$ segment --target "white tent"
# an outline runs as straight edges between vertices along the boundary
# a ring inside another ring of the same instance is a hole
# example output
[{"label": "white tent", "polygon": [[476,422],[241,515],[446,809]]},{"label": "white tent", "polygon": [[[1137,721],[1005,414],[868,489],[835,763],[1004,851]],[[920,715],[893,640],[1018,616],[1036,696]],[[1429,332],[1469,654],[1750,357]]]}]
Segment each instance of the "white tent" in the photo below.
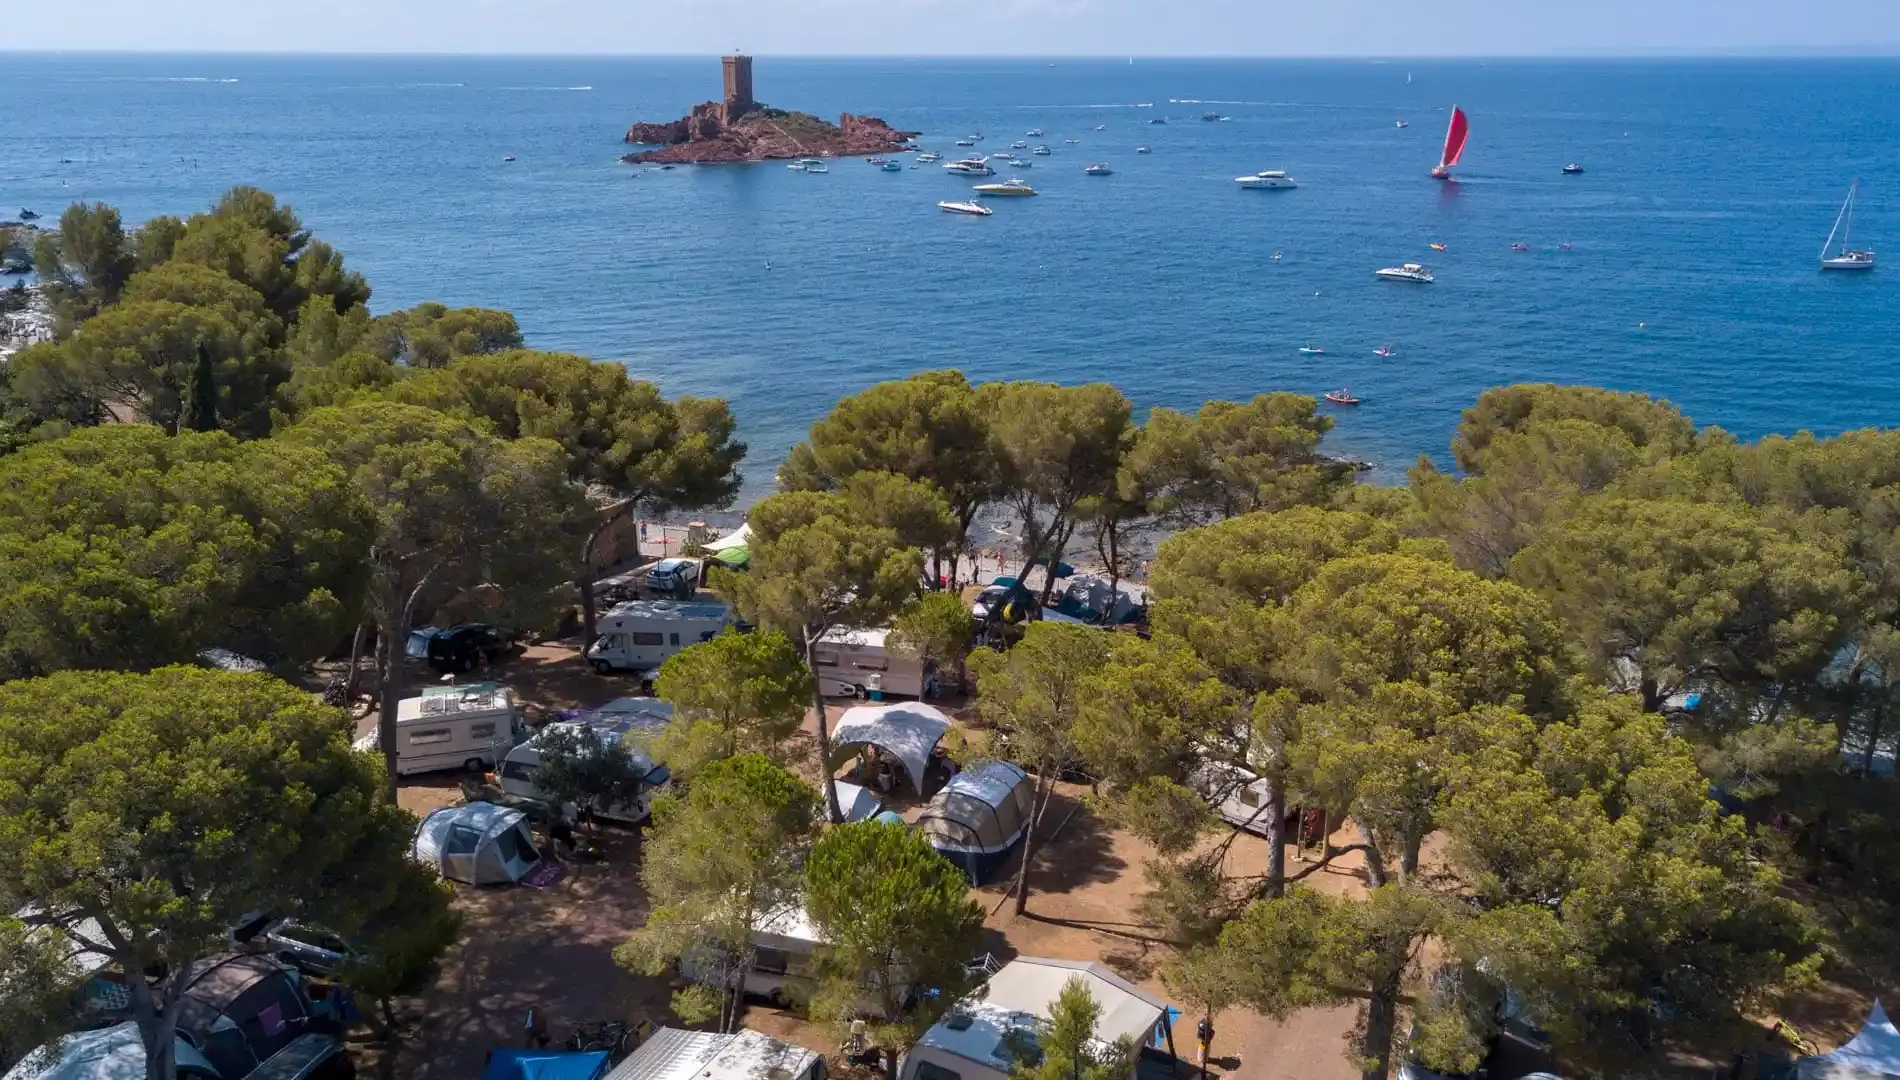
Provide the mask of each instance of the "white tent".
[{"label": "white tent", "polygon": [[750,529],[748,523],[742,525],[735,531],[719,539],[710,542],[704,545],[704,550],[709,553],[713,553],[749,545],[750,541]]},{"label": "white tent", "polygon": [[846,823],[852,823],[868,819],[876,815],[882,808],[882,804],[875,792],[862,786],[843,781],[836,781],[835,785],[838,801]]},{"label": "white tent", "polygon": [[517,882],[540,860],[523,813],[477,801],[464,806],[443,808],[432,812],[419,824],[412,852],[416,859],[435,867],[445,877],[478,885]]},{"label": "white tent", "polygon": [[1796,1077],[1800,1080],[1895,1080],[1900,1077],[1900,1033],[1877,1000],[1869,1017],[1852,1040],[1830,1053],[1803,1058],[1796,1063]]},{"label": "white tent", "polygon": [[908,702],[895,704],[857,706],[846,710],[832,730],[833,761],[844,748],[871,744],[896,756],[905,767],[915,788],[921,795],[925,769],[935,748],[950,724],[948,717],[938,709],[923,703]]}]

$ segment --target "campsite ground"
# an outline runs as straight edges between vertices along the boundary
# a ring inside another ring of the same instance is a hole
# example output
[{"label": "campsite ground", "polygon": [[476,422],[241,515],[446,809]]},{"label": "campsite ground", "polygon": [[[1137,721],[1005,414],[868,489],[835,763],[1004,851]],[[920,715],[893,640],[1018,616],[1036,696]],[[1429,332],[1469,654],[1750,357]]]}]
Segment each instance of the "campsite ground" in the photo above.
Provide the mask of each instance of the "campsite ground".
[{"label": "campsite ground", "polygon": [[[407,1034],[388,1048],[367,1039],[358,1045],[359,1070],[382,1079],[461,1080],[480,1075],[485,1053],[494,1047],[518,1045],[528,1009],[542,1009],[557,1043],[578,1023],[607,1019],[666,1024],[674,978],[638,975],[616,965],[611,952],[645,918],[646,900],[638,879],[640,831],[605,828],[600,862],[566,864],[565,876],[544,889],[458,887],[457,905],[466,919],[465,930],[429,991],[400,1003]],[[1006,894],[1010,877],[976,891],[998,960],[1026,954],[1101,962],[1166,999],[1158,971],[1170,951],[1135,914],[1135,899],[1143,889],[1142,865],[1153,853],[1142,841],[1109,827],[1079,802],[1087,790],[1063,785],[1041,832],[1027,914],[1014,916]],[[1358,1075],[1344,1057],[1344,1040],[1356,1020],[1353,1007],[1305,1010],[1280,1023],[1242,1009],[1216,1017],[1213,1075],[1264,1080],[1348,1080]],[[525,701],[550,709],[596,705],[639,690],[630,679],[597,676],[578,663],[573,643],[533,646],[494,672]],[[1865,1015],[1873,988],[1829,982],[1790,1006],[1787,1017],[1823,1047],[1845,1042]],[[1290,861],[1288,871],[1315,888],[1344,893],[1364,888],[1352,836],[1337,832],[1332,843],[1339,853],[1323,864]],[[747,1025],[818,1050],[835,1050],[837,1036],[789,1013],[755,1005],[746,1016]],[[456,776],[407,780],[401,790],[401,803],[418,814],[461,800]],[[1243,878],[1264,872],[1265,842],[1242,836],[1230,850],[1229,874]],[[1184,1059],[1193,1057],[1191,1016],[1176,1047]],[[920,803],[897,798],[894,808],[914,818]],[[1706,1077],[1712,1061],[1674,1075]]]}]

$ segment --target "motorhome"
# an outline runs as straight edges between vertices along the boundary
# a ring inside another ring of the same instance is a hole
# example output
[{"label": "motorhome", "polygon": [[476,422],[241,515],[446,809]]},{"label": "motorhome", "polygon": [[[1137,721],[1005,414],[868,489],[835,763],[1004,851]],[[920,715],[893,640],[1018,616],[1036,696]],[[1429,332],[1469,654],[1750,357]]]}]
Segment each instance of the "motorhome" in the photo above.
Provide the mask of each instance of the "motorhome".
[{"label": "motorhome", "polygon": [[823,694],[828,697],[858,697],[895,696],[921,698],[924,694],[924,662],[922,658],[898,655],[889,648],[890,628],[860,629],[837,628],[822,636],[813,651],[813,666]]},{"label": "motorhome", "polygon": [[602,674],[617,670],[644,671],[655,669],[684,648],[713,638],[733,621],[730,607],[718,602],[632,601],[616,606],[598,621],[598,636],[585,652],[588,663]]},{"label": "motorhome", "polygon": [[546,801],[535,781],[547,733],[559,730],[584,730],[594,735],[602,744],[627,743],[634,766],[646,773],[639,793],[629,801],[591,807],[593,813],[602,818],[632,824],[645,820],[650,812],[652,794],[668,782],[668,770],[654,764],[640,743],[641,736],[658,732],[672,720],[672,705],[654,698],[621,698],[603,707],[549,725],[509,751],[499,770],[498,785],[508,795]]},{"label": "motorhome", "polygon": [[1201,794],[1222,820],[1253,834],[1267,836],[1270,822],[1266,807],[1270,792],[1270,784],[1249,770],[1224,762],[1205,760],[1189,776],[1189,786]]},{"label": "motorhome", "polygon": [[[482,771],[495,766],[520,739],[522,728],[511,691],[490,681],[428,688],[420,696],[402,700],[398,707],[396,739],[396,771],[399,776],[426,772],[459,769]],[[373,730],[355,742],[358,750],[373,751],[380,749],[378,732]]]}]

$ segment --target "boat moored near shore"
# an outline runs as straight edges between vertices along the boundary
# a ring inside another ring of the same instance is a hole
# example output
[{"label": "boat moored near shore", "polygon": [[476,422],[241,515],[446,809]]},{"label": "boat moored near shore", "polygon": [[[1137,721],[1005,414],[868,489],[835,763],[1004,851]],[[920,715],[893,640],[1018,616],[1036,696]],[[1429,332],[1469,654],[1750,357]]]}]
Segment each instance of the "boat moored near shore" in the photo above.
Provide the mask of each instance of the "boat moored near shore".
[{"label": "boat moored near shore", "polygon": [[1375,274],[1383,279],[1416,283],[1432,283],[1434,279],[1433,271],[1420,264],[1408,262],[1396,267],[1378,269]]}]

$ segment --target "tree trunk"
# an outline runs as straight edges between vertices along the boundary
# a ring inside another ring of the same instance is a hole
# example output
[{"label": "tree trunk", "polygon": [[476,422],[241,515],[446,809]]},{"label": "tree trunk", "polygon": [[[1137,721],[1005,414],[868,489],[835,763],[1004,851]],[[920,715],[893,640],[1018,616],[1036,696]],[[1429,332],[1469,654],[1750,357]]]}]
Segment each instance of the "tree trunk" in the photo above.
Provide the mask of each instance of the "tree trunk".
[{"label": "tree trunk", "polygon": [[1399,878],[1402,883],[1408,883],[1415,879],[1418,871],[1422,837],[1412,837],[1405,840],[1399,858]]},{"label": "tree trunk", "polygon": [[1390,983],[1374,987],[1367,1005],[1367,1019],[1361,1050],[1368,1066],[1362,1073],[1362,1080],[1386,1080],[1390,1062],[1391,1046],[1395,1028],[1398,987],[1395,977]]},{"label": "tree trunk", "polygon": [[1644,712],[1659,712],[1663,701],[1663,696],[1655,679],[1651,677],[1646,676],[1641,679],[1640,688]]},{"label": "tree trunk", "polygon": [[1283,896],[1286,872],[1285,841],[1284,829],[1286,813],[1284,787],[1278,778],[1267,777],[1268,790],[1265,810],[1269,817],[1267,825],[1267,843],[1268,847],[1265,890],[1267,898],[1278,898]]},{"label": "tree trunk", "polygon": [[836,789],[836,783],[829,757],[829,731],[823,687],[820,682],[815,655],[816,636],[807,631],[806,639],[806,661],[813,680],[813,706],[815,711],[818,737],[816,750],[823,782],[828,820],[835,825],[843,821]]},{"label": "tree trunk", "polygon": [[1872,712],[1871,726],[1866,738],[1866,743],[1862,754],[1861,767],[1864,772],[1871,772],[1880,738],[1883,733],[1888,704],[1883,700]]},{"label": "tree trunk", "polygon": [[378,685],[378,745],[385,759],[385,793],[392,805],[396,804],[398,777],[398,715],[403,686],[400,637],[391,626],[380,627],[378,650],[380,655]]},{"label": "tree trunk", "polygon": [[1387,877],[1384,857],[1369,828],[1363,823],[1358,823],[1358,829],[1366,849],[1366,863],[1369,888],[1379,888],[1387,883]]},{"label": "tree trunk", "polygon": [[126,982],[132,1001],[132,1010],[146,1051],[145,1074],[147,1080],[173,1080],[175,1069],[175,1036],[178,1013],[182,1005],[182,997],[167,992],[176,987],[183,970],[188,970],[195,961],[188,961],[179,972],[169,972],[159,985],[165,989],[159,996],[167,999],[167,1004],[161,1008],[148,981],[143,978],[128,978]]},{"label": "tree trunk", "polygon": [[630,503],[621,507],[604,519],[591,530],[583,546],[580,572],[577,583],[582,615],[582,652],[596,639],[597,615],[593,591],[594,575],[594,553],[599,539],[608,528],[631,509]]},{"label": "tree trunk", "polygon": [[1035,793],[1032,799],[1032,812],[1029,823],[1024,832],[1021,860],[1015,892],[1014,913],[1019,916],[1025,915],[1029,884],[1029,874],[1034,852],[1034,841],[1049,798],[1053,790],[1053,781],[1047,774],[1054,767],[1045,762],[1045,768],[1039,770]]},{"label": "tree trunk", "polygon": [[345,707],[353,712],[359,685],[359,669],[363,644],[370,618],[365,612],[359,619],[353,636],[350,657],[350,664],[344,686]]}]

